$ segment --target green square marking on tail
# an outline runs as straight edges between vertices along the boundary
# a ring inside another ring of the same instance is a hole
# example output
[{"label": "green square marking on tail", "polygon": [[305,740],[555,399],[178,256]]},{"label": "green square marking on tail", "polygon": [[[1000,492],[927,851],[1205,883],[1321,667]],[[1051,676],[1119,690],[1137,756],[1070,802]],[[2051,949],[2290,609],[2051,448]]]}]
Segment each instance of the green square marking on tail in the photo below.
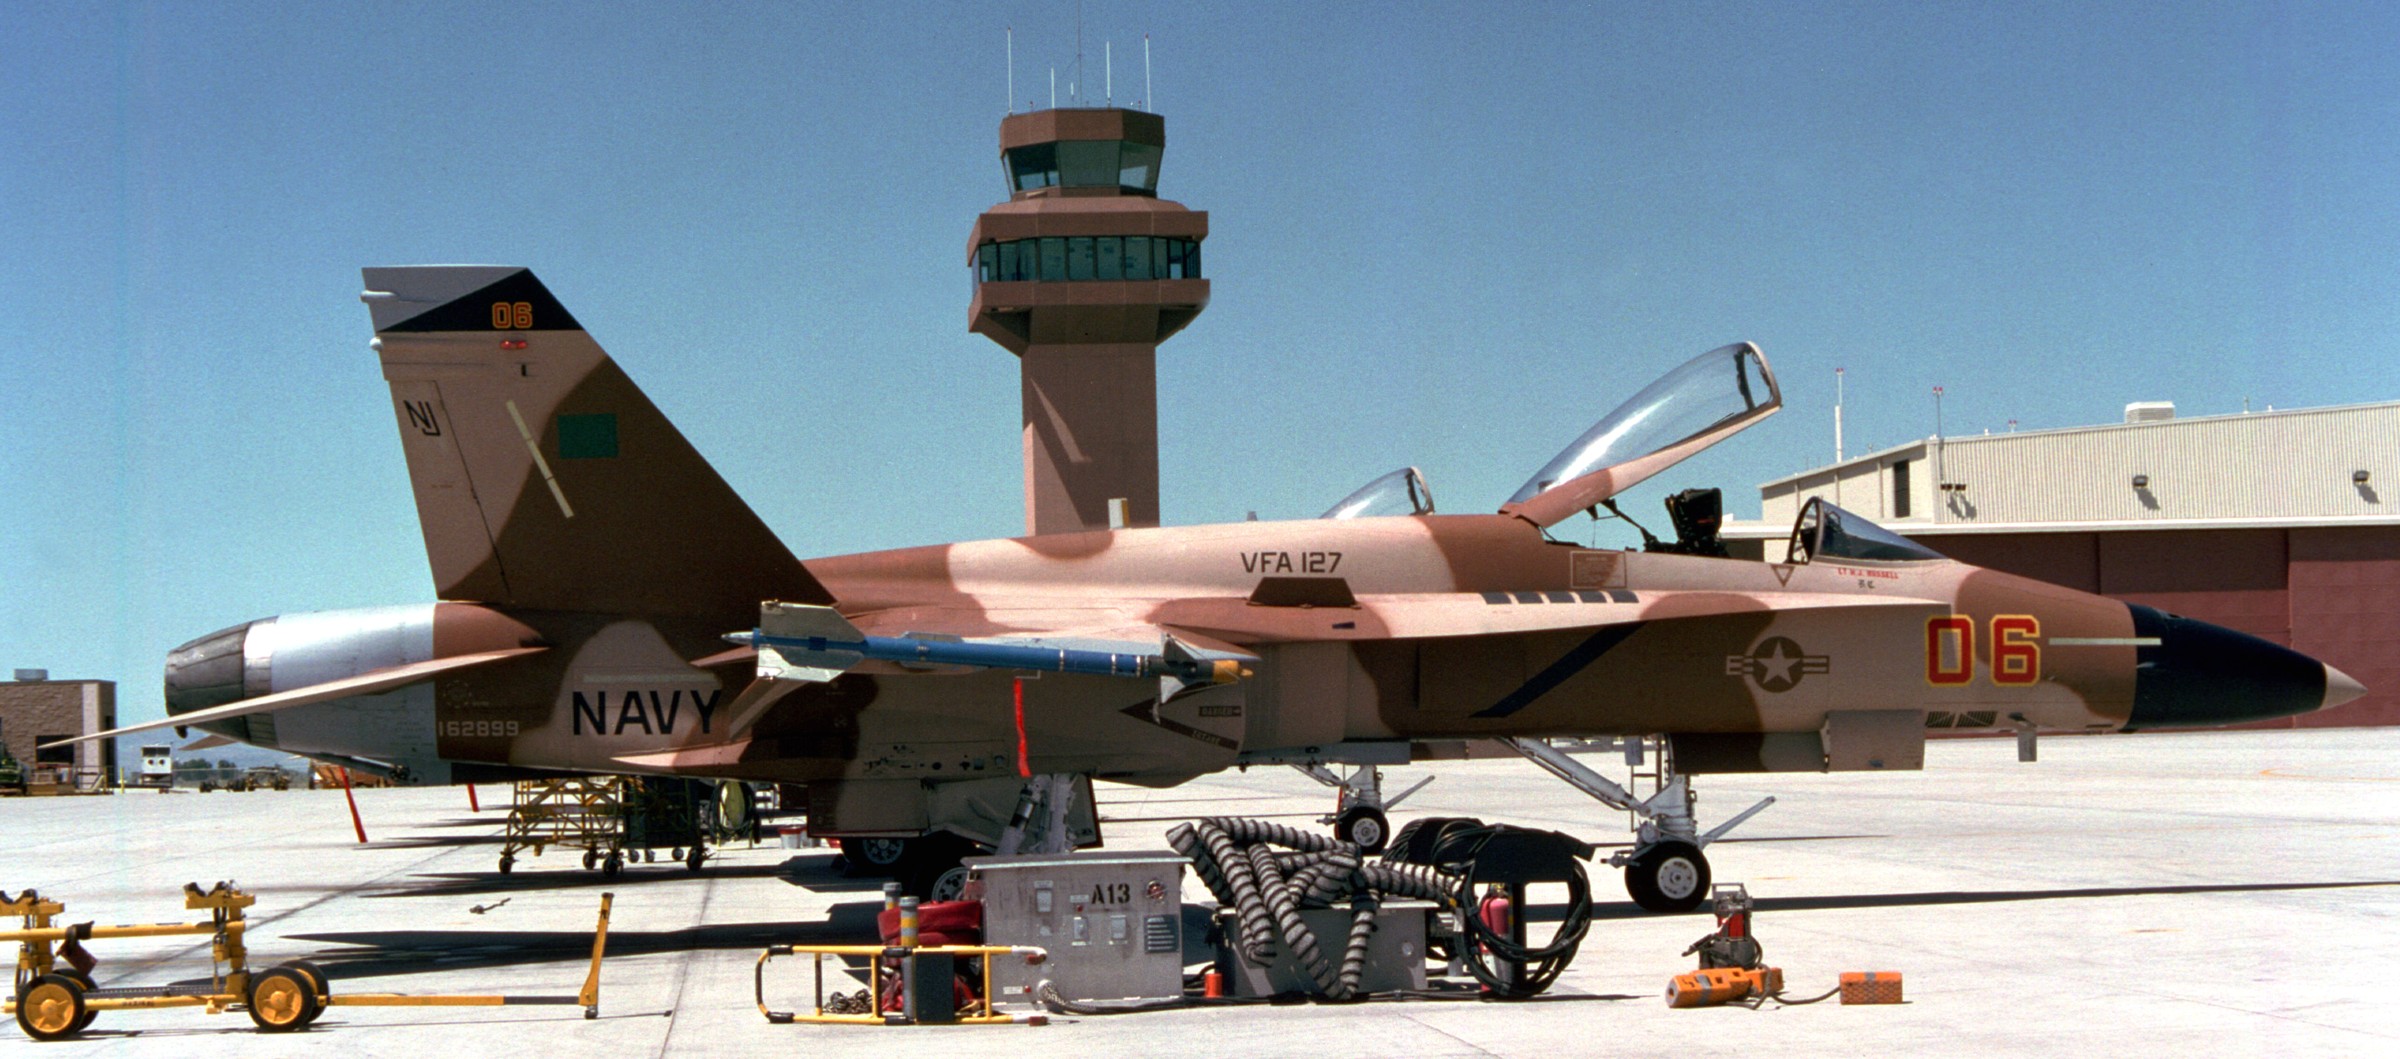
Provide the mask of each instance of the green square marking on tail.
[{"label": "green square marking on tail", "polygon": [[563,459],[615,458],[619,453],[616,415],[604,413],[600,414],[562,415],[557,416],[558,454]]}]

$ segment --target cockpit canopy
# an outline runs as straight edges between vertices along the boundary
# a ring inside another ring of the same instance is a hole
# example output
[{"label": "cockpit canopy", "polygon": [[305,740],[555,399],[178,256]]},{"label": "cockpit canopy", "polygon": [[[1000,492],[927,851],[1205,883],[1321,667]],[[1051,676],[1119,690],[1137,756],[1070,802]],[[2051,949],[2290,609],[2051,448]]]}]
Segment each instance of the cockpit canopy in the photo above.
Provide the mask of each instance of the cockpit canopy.
[{"label": "cockpit canopy", "polygon": [[1810,499],[1801,510],[1790,539],[1786,562],[1798,564],[1820,558],[1886,562],[1913,562],[1946,559],[1941,554],[1898,535],[1819,497]]},{"label": "cockpit canopy", "polygon": [[1416,467],[1408,467],[1382,475],[1344,498],[1319,517],[1325,519],[1348,519],[1384,516],[1432,515],[1435,510],[1434,499],[1423,476]]},{"label": "cockpit canopy", "polygon": [[1596,423],[1525,483],[1500,510],[1545,527],[1595,505],[1758,422],[1781,408],[1780,393],[1774,376],[1756,346],[1745,342],[1714,349],[1668,372]]}]

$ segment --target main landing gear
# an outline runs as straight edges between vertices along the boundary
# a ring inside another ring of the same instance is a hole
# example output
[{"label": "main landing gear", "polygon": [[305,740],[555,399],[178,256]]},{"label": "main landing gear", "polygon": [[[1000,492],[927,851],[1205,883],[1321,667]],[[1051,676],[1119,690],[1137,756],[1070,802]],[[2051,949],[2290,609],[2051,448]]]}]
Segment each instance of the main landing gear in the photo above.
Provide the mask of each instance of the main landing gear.
[{"label": "main landing gear", "polygon": [[[1608,806],[1634,815],[1636,840],[1632,848],[1613,853],[1608,863],[1624,868],[1627,891],[1639,906],[1653,912],[1688,912],[1698,907],[1708,897],[1711,875],[1704,848],[1776,801],[1769,796],[1703,834],[1696,829],[1693,795],[1687,777],[1675,771],[1668,742],[1660,737],[1634,737],[1611,741],[1610,748],[1622,750],[1628,765],[1636,768],[1635,781],[1650,780],[1653,792],[1647,799],[1597,773],[1546,741],[1512,737],[1501,741],[1538,766]],[[1652,772],[1640,773],[1646,757],[1656,763]]]}]

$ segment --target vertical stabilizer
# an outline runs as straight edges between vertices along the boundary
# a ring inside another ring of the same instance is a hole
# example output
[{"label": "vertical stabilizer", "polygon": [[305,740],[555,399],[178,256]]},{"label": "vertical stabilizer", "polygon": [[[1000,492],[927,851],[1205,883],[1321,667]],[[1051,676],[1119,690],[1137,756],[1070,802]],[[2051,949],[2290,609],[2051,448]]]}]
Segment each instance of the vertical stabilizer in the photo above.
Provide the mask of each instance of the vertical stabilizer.
[{"label": "vertical stabilizer", "polygon": [[391,392],[439,598],[548,609],[722,617],[735,629],[753,623],[761,599],[832,602],[818,582],[528,270],[518,267],[422,266],[363,270],[378,352]]}]

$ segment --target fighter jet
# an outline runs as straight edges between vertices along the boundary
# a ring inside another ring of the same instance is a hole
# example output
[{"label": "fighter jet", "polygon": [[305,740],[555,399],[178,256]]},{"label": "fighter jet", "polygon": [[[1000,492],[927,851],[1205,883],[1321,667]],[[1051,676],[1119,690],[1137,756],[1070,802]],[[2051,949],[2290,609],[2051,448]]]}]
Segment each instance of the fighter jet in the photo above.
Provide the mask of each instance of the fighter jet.
[{"label": "fighter jet", "polygon": [[[1676,540],[1639,551],[1586,547],[1547,531],[1778,411],[1777,379],[1755,345],[1732,344],[1686,361],[1605,416],[1489,514],[1438,514],[1412,471],[1310,520],[1091,531],[798,560],[527,269],[446,266],[365,269],[368,304],[436,585],[434,603],[265,617],[190,641],[167,656],[167,719],[89,738],[180,724],[424,784],[572,773],[664,774],[805,785],[811,827],[925,878],[976,846],[1017,849],[1031,832],[1068,845],[1095,841],[1091,778],[1158,787],[1249,764],[1375,767],[1504,747],[1636,816],[1636,840],[1612,859],[1643,906],[1686,910],[1707,896],[1706,843],[1740,818],[1702,834],[1692,816],[1691,773],[1919,769],[1927,731],[2103,732],[2213,725],[2306,713],[2364,693],[2350,677],[2288,648],[2195,620],[1956,562],[1821,500],[1806,505],[1781,562],[1723,558],[1704,496],[1686,496]],[[1640,798],[1553,747],[1560,738],[1655,748],[1657,790]],[[1371,785],[1359,784],[1342,832],[1372,845],[1386,826]]]}]

